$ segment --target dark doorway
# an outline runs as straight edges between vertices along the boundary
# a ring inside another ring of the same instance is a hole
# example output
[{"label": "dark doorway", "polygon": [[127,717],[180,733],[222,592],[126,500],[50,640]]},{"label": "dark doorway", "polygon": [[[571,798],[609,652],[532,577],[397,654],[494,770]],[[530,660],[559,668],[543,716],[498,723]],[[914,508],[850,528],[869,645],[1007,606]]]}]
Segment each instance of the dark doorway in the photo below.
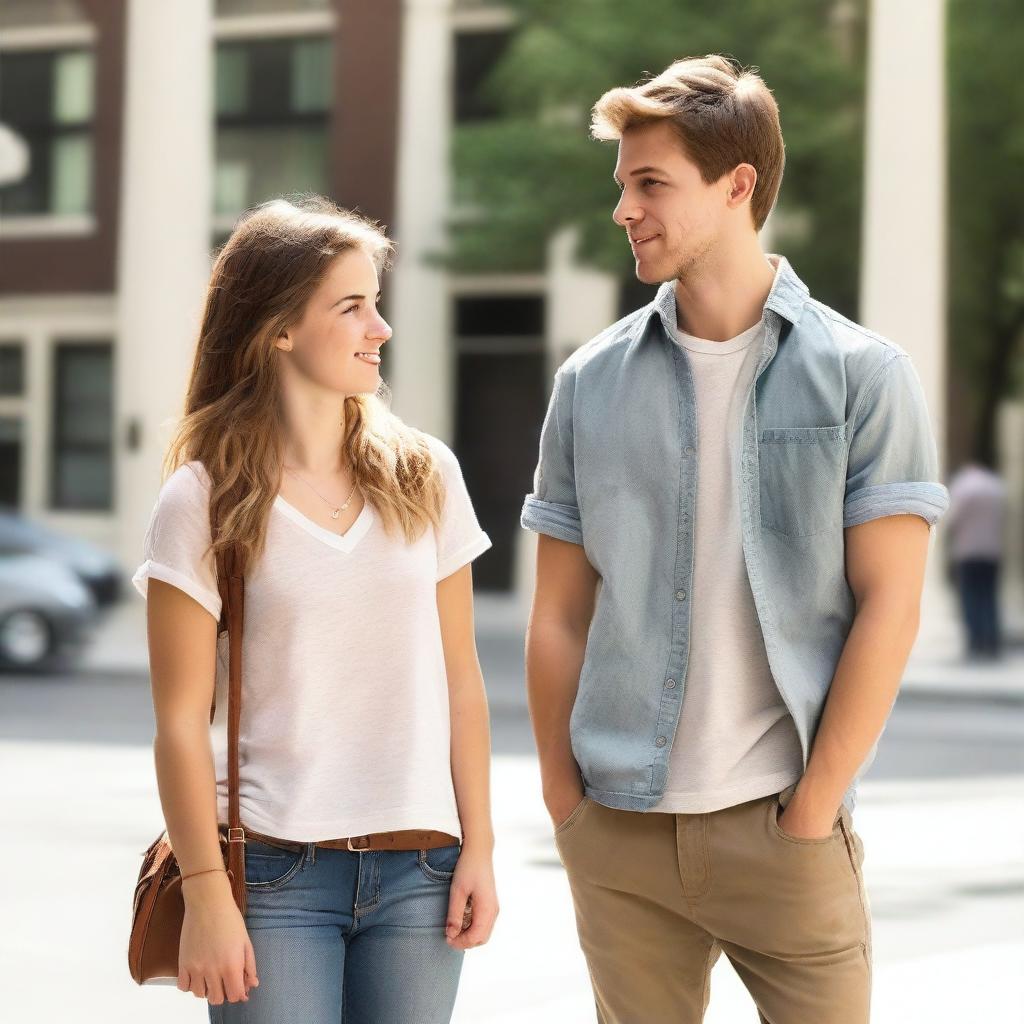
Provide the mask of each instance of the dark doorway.
[{"label": "dark doorway", "polygon": [[481,525],[494,544],[474,566],[474,582],[480,590],[505,591],[512,589],[516,537],[520,534],[519,517],[525,495],[532,490],[540,429],[548,399],[543,332],[544,304],[541,296],[487,296],[457,297],[455,308],[456,350],[456,399],[455,450]]}]

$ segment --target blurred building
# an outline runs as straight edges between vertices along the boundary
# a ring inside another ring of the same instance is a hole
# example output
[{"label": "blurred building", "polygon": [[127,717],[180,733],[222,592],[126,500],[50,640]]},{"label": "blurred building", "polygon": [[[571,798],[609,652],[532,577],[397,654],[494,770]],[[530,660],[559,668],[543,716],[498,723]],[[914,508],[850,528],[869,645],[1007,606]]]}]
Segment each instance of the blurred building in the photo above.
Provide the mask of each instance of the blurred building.
[{"label": "blurred building", "polygon": [[[0,17],[0,502],[105,543],[133,566],[156,488],[170,424],[179,414],[212,254],[245,208],[274,195],[309,189],[382,220],[400,245],[396,271],[383,283],[385,312],[395,330],[381,367],[400,417],[447,440],[458,454],[478,512],[495,545],[473,568],[482,589],[527,592],[534,539],[517,525],[523,495],[530,490],[552,372],[571,350],[645,298],[621,292],[611,277],[572,265],[569,233],[552,238],[545,267],[535,273],[455,274],[437,264],[452,216],[450,135],[458,122],[495,116],[480,87],[506,46],[515,23],[508,9],[472,0],[4,0]],[[921,327],[922,348],[907,345],[922,372],[942,438],[942,333]],[[886,315],[907,306],[880,257],[865,271],[872,326],[885,331]],[[868,201],[891,232],[884,174]],[[875,77],[905,66],[901,40]],[[918,217],[927,224],[943,198],[939,182]],[[937,306],[941,266],[921,280]],[[885,134],[873,145],[878,168],[889,158]],[[934,131],[922,144],[942,144]]]},{"label": "blurred building", "polygon": [[[0,11],[0,141],[0,234],[0,502],[107,544],[133,565],[172,419],[179,414],[210,257],[242,210],[272,195],[309,190],[324,193],[383,221],[400,243],[399,271],[384,284],[386,311],[396,330],[382,366],[400,416],[448,440],[456,450],[495,549],[474,568],[479,587],[506,591],[513,585],[521,497],[530,487],[553,360],[548,354],[550,275],[458,278],[423,262],[443,244],[449,182],[448,147],[454,121],[491,115],[478,87],[507,41],[511,20],[505,12],[427,0],[175,0],[6,0]],[[594,329],[613,319],[613,309],[596,309],[589,295]]]}]

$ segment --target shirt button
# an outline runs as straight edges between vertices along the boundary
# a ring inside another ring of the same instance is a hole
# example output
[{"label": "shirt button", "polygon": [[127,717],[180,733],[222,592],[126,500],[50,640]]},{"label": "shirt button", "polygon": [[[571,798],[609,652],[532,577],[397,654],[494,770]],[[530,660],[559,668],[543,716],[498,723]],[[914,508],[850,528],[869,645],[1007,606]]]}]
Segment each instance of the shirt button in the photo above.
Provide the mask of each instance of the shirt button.
[{"label": "shirt button", "polygon": [[679,590],[674,594],[679,601],[684,600],[686,596],[686,592],[683,590]]},{"label": "shirt button", "polygon": [[694,455],[694,447],[687,445],[684,449],[685,455]]},{"label": "shirt button", "polygon": [[674,688],[676,685],[676,681],[670,678],[666,682],[666,688]]},{"label": "shirt button", "polygon": [[667,741],[665,736],[658,736],[655,742],[657,747],[664,747]]}]

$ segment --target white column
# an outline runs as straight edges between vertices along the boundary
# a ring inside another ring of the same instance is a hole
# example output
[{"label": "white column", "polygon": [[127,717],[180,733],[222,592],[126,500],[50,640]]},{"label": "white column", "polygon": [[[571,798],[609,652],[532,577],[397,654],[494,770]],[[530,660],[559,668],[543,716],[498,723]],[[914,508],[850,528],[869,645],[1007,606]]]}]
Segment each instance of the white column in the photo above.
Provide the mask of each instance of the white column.
[{"label": "white column", "polygon": [[999,449],[1001,456],[1000,471],[1008,490],[1005,558],[1001,570],[1002,625],[1005,638],[1024,637],[1024,534],[1019,526],[1024,522],[1024,400],[1003,400],[1000,406],[998,418]]},{"label": "white column", "polygon": [[548,245],[546,287],[546,338],[551,374],[571,352],[617,320],[618,287],[614,275],[581,266],[572,259],[579,231],[572,226],[560,230],[553,235]]},{"label": "white column", "polygon": [[393,411],[411,425],[450,441],[454,427],[452,401],[455,356],[451,338],[450,305],[445,271],[424,262],[429,253],[441,251],[446,241],[445,220],[449,197],[449,148],[452,102],[452,49],[451,0],[405,0],[402,27],[396,203],[396,221],[393,233],[398,242],[397,265],[388,284],[394,301],[391,310],[393,338],[389,341]]},{"label": "white column", "polygon": [[[116,362],[117,494],[122,534],[122,556],[129,567],[140,561],[143,532],[160,482],[160,466],[175,421],[183,411],[184,392],[195,348],[209,266],[213,115],[211,94],[212,50],[211,0],[130,0],[127,15],[124,134],[118,252],[118,333]],[[139,441],[132,450],[127,439],[134,424]]]},{"label": "white column", "polygon": [[[942,462],[945,433],[945,274],[946,116],[944,96],[945,4],[942,0],[872,0],[870,11],[860,319],[864,325],[887,336],[907,350],[922,381]],[[915,652],[927,657],[954,652],[952,620],[956,617],[942,580],[941,551],[933,543],[922,605],[922,624]]]},{"label": "white column", "polygon": [[940,0],[923,4],[916,0],[872,0],[869,45],[866,147],[860,315],[864,324],[891,338],[908,351],[922,380],[937,425],[944,423],[943,406],[945,331],[945,223],[946,155],[944,85],[944,3]]}]

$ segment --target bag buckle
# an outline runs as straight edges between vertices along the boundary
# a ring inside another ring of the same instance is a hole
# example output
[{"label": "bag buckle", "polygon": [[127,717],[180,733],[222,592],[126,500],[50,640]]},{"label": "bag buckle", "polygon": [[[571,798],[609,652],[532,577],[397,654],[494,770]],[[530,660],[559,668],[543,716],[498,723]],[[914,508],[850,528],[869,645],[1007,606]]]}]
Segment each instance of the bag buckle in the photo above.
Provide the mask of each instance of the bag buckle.
[{"label": "bag buckle", "polygon": [[[245,843],[244,827],[239,827],[231,828],[229,827],[227,831],[227,837],[229,842],[240,842]],[[236,837],[233,833],[239,833]]]}]

